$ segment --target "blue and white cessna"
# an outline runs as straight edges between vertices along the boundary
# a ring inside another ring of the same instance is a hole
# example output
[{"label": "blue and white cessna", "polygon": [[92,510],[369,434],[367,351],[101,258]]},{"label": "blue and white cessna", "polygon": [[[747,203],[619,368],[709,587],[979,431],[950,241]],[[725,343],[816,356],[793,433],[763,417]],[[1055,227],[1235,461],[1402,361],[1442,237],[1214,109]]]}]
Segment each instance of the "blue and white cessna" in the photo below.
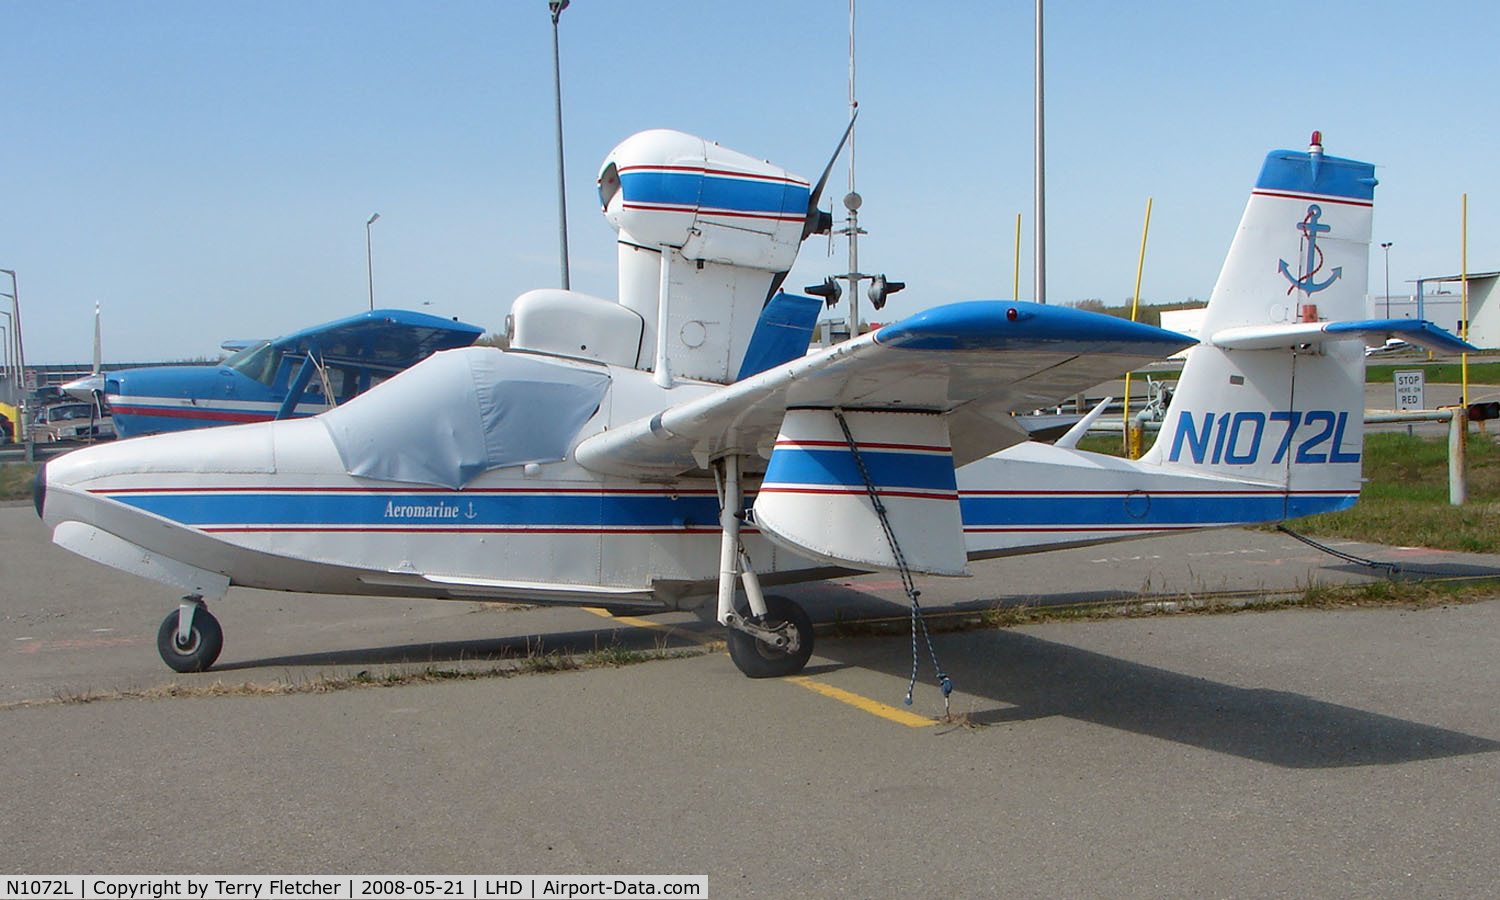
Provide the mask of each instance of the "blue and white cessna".
[{"label": "blue and white cessna", "polygon": [[776,166],[675,131],[644,131],[611,152],[598,179],[604,214],[619,234],[619,302],[561,290],[529,291],[512,304],[509,350],[472,347],[439,353],[348,403],[315,417],[164,435],[77,451],[50,462],[38,476],[34,499],[57,544],[102,563],[166,583],[187,594],[159,629],[159,650],[175,670],[205,670],[219,655],[223,634],[203,604],[238,586],[296,591],[591,604],[634,612],[697,607],[714,595],[735,664],[752,678],[796,673],[810,656],[814,636],[806,612],[761,586],[877,569],[963,576],[968,561],[1192,529],[1276,520],[1351,507],[1360,493],[1364,346],[1395,334],[1422,346],[1461,351],[1469,345],[1423,322],[1362,320],[1375,181],[1370,164],[1324,156],[1322,149],[1271,152],[1261,170],[1157,443],[1140,462],[1075,450],[1076,432],[1054,446],[1030,442],[1011,414],[1051,404],[1193,342],[1170,331],[1076,310],[1021,302],[975,301],[939,306],[825,350],[805,353],[818,300],[770,293],[824,214],[808,181]]},{"label": "blue and white cessna", "polygon": [[318,325],[270,340],[225,342],[224,349],[238,351],[217,365],[140,367],[100,374],[98,370],[98,332],[96,319],[95,374],[63,386],[65,391],[88,401],[103,392],[121,438],[195,428],[314,415],[349,399],[440,350],[470,346],[483,334],[483,328],[415,311],[381,308]]}]

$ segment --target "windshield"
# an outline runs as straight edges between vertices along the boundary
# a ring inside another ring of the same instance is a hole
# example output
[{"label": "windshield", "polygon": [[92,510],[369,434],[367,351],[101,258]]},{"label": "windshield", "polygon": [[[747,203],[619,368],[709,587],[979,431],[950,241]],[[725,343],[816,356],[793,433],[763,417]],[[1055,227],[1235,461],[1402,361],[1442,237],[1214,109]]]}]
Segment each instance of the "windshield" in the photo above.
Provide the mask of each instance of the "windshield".
[{"label": "windshield", "polygon": [[273,385],[274,379],[281,356],[281,351],[271,345],[270,341],[263,341],[235,353],[224,361],[224,365],[248,377],[269,387]]}]

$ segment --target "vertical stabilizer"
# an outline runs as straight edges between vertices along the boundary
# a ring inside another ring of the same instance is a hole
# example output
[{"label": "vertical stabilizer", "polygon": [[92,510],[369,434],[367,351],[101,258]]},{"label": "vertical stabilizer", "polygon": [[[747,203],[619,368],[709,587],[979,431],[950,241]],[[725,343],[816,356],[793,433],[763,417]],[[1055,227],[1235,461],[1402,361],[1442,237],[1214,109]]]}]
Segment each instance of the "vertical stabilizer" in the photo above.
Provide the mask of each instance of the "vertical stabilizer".
[{"label": "vertical stabilizer", "polygon": [[[1352,505],[1359,492],[1363,426],[1363,342],[1298,333],[1297,324],[1361,319],[1364,313],[1375,180],[1372,164],[1325,156],[1317,132],[1307,152],[1275,151],[1267,156],[1212,294],[1202,327],[1202,343],[1191,351],[1158,440],[1143,460],[1169,468],[1264,482],[1286,489],[1287,518]],[[1283,342],[1251,349],[1229,349],[1227,334],[1249,327],[1288,335]]]}]

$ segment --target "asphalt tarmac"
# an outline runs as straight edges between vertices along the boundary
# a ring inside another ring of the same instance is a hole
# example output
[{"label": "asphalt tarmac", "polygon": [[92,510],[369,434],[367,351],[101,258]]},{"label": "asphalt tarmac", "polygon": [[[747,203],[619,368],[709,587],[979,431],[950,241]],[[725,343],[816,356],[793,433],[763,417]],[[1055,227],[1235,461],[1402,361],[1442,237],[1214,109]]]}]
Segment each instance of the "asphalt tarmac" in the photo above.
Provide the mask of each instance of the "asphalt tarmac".
[{"label": "asphalt tarmac", "polygon": [[[1381,897],[1493,895],[1500,766],[1500,601],[1432,609],[1292,610],[1045,624],[935,635],[936,651],[954,682],[956,723],[933,724],[943,707],[927,661],[910,711],[902,703],[912,659],[909,637],[845,637],[825,626],[805,679],[748,681],[720,650],[701,646],[719,630],[687,612],[622,622],[580,610],[517,609],[486,604],[327,598],[237,590],[216,606],[227,642],[217,670],[187,677],[167,671],[154,650],[155,627],[176,601],[169,591],[52,548],[29,506],[0,507],[0,785],[0,866],[13,873],[248,874],[500,873],[703,874],[713,897],[1112,896]],[[1272,532],[1229,530],[979,563],[972,579],[924,579],[923,600],[935,613],[972,613],[1000,605],[1298,593],[1310,584],[1386,578]],[[613,645],[693,648],[695,655],[625,667],[294,694],[196,695],[214,682],[264,687],[427,668],[484,669],[541,649],[582,650]],[[899,586],[883,575],[788,589],[822,623],[904,614]],[[1500,558],[1340,543],[1337,549],[1404,567],[1404,576],[1500,573]],[[116,691],[153,691],[154,699],[96,699]]]}]

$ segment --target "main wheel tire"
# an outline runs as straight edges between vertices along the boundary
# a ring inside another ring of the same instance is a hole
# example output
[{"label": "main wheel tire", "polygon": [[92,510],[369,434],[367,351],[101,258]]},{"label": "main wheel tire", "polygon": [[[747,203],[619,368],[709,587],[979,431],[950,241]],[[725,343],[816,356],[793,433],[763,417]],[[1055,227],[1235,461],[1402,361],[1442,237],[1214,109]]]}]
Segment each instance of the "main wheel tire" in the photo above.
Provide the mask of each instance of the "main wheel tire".
[{"label": "main wheel tire", "polygon": [[185,644],[178,641],[179,611],[171,612],[162,623],[157,636],[158,650],[165,663],[174,670],[181,673],[200,672],[209,669],[217,659],[222,649],[223,641],[222,629],[216,618],[204,608],[199,607],[194,614],[189,640]]},{"label": "main wheel tire", "polygon": [[[812,653],[814,639],[812,623],[806,612],[790,599],[775,595],[766,596],[767,614],[761,624],[769,628],[776,628],[785,623],[790,623],[797,636],[799,646],[795,652],[771,647],[749,634],[732,628],[728,630],[727,640],[730,657],[744,675],[751,678],[770,678],[794,675],[804,668]],[[748,610],[742,610],[741,614],[748,614]]]}]

